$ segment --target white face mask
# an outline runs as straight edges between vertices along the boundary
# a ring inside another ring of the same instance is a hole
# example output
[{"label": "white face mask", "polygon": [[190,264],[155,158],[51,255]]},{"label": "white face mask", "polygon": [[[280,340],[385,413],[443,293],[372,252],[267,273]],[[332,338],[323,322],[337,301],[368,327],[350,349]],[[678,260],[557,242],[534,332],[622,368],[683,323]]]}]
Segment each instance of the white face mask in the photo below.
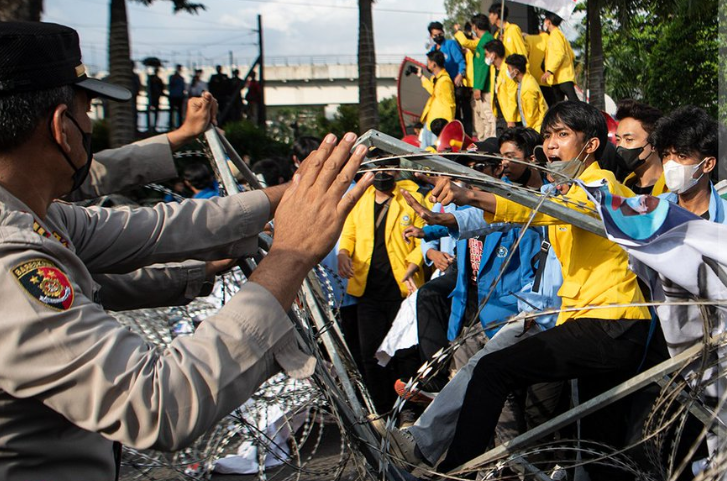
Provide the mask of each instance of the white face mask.
[{"label": "white face mask", "polygon": [[508,69],[507,71],[506,69],[506,74],[509,79],[513,80],[515,79],[515,75],[513,75],[512,71]]},{"label": "white face mask", "polygon": [[663,165],[665,180],[666,184],[670,191],[677,194],[683,193],[694,187],[704,174],[704,172],[697,178],[693,177],[700,167],[706,161],[706,157],[699,164],[693,165],[682,165],[673,160],[668,161]]},{"label": "white face mask", "polygon": [[493,61],[491,57],[486,57],[485,59],[485,63],[487,66],[491,66],[493,63]]}]

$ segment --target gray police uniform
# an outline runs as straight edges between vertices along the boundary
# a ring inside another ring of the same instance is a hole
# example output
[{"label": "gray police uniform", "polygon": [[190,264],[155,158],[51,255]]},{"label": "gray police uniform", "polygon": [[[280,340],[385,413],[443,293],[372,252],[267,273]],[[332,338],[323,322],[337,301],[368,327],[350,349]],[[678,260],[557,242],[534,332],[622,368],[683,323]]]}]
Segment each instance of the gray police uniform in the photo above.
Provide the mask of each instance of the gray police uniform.
[{"label": "gray police uniform", "polygon": [[282,368],[297,379],[312,374],[315,360],[299,351],[289,319],[275,298],[262,286],[249,282],[217,314],[204,322],[193,336],[177,338],[162,352],[116,322],[93,300],[98,287],[89,272],[129,272],[142,266],[188,258],[209,259],[239,257],[256,251],[258,233],[268,220],[270,207],[264,192],[252,192],[224,198],[136,209],[83,208],[59,202],[53,203],[43,221],[34,216],[29,208],[0,187],[0,441],[0,480],[111,480],[115,472],[113,440],[137,448],[175,450],[193,441],[212,425],[246,400],[263,381]]}]

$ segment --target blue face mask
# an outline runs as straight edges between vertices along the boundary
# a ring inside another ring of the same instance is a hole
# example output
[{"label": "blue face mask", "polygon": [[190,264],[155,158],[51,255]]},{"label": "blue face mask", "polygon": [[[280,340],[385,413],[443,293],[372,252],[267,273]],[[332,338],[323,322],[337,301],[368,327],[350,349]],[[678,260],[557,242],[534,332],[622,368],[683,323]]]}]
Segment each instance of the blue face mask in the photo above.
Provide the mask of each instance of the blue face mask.
[{"label": "blue face mask", "polygon": [[57,144],[63,156],[74,171],[72,178],[73,182],[71,189],[71,191],[75,191],[83,184],[89,173],[93,158],[91,147],[92,136],[90,132],[84,132],[75,118],[66,112],[66,115],[81,133],[83,146],[86,153],[86,162],[82,167],[77,168],[65,151]]}]

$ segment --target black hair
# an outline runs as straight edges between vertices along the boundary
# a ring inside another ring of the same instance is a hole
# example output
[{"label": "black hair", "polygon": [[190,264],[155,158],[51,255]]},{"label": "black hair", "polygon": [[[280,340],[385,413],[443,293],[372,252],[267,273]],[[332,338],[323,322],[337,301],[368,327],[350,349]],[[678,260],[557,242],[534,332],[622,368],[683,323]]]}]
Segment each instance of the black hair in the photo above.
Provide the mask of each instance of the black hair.
[{"label": "black hair", "polygon": [[502,41],[498,39],[493,39],[486,44],[484,48],[488,52],[494,53],[501,58],[505,56],[505,50],[504,45]]},{"label": "black hair", "polygon": [[478,30],[485,31],[489,31],[491,27],[488,17],[484,14],[478,13],[472,17],[471,22],[474,26],[476,26]]},{"label": "black hair", "polygon": [[443,53],[441,51],[437,50],[433,50],[428,53],[427,54],[428,59],[435,63],[435,64],[441,68],[445,67],[444,66],[445,61],[445,57]]},{"label": "black hair", "polygon": [[663,117],[657,122],[653,136],[654,144],[660,156],[663,156],[663,152],[670,147],[680,153],[690,154],[696,151],[702,157],[718,157],[718,124],[706,111],[698,107],[689,105],[681,107]]},{"label": "black hair", "polygon": [[542,145],[542,139],[539,133],[533,129],[524,127],[512,127],[514,128],[509,128],[502,133],[498,139],[498,146],[500,147],[507,142],[511,142],[517,145],[518,149],[522,151],[526,159],[533,155],[534,150],[537,145]]},{"label": "black hair", "polygon": [[584,102],[576,101],[563,101],[556,104],[546,112],[541,128],[541,132],[544,132],[559,122],[576,132],[583,133],[586,140],[596,137],[599,141],[599,146],[595,154],[596,160],[600,159],[606,147],[608,140],[608,130],[605,118],[603,113],[594,107]]},{"label": "black hair", "polygon": [[646,131],[650,138],[654,131],[657,122],[663,115],[659,109],[633,99],[622,99],[617,105],[616,119],[620,121],[626,118],[632,118],[640,122],[643,129]]},{"label": "black hair", "polygon": [[545,15],[545,19],[549,20],[555,27],[559,27],[561,24],[563,20],[561,17],[554,13],[550,12],[546,12]]},{"label": "black hair", "polygon": [[513,54],[508,56],[505,60],[506,64],[510,65],[516,68],[519,72],[523,74],[527,72],[527,59],[523,55],[517,54]]},{"label": "black hair", "polygon": [[493,13],[503,20],[507,20],[509,13],[508,7],[504,5],[504,10],[501,3],[493,3],[490,7],[488,12]]},{"label": "black hair", "polygon": [[438,137],[441,133],[441,132],[447,124],[448,122],[446,119],[442,118],[438,118],[431,121],[430,125],[430,129],[433,134]]},{"label": "black hair", "polygon": [[0,147],[0,152],[9,152],[22,145],[29,140],[40,123],[47,122],[49,116],[58,105],[65,104],[73,115],[75,109],[74,99],[76,94],[73,87],[68,85],[54,88],[24,92],[7,95],[0,95]]},{"label": "black hair", "polygon": [[268,158],[257,161],[253,164],[252,169],[253,173],[262,175],[268,187],[279,185],[288,181],[291,177],[291,175],[287,159],[275,158]]},{"label": "black hair", "polygon": [[200,162],[193,162],[184,167],[182,176],[184,180],[188,182],[196,189],[202,190],[203,189],[212,187],[214,184],[214,177],[210,168],[207,164]]},{"label": "black hair", "polygon": [[433,21],[427,27],[430,34],[432,33],[432,30],[436,29],[444,31],[444,28],[442,23],[437,21]]},{"label": "black hair", "polygon": [[315,137],[311,136],[301,136],[295,140],[292,146],[291,151],[291,155],[295,155],[299,161],[303,161],[315,150],[320,146],[321,140]]}]

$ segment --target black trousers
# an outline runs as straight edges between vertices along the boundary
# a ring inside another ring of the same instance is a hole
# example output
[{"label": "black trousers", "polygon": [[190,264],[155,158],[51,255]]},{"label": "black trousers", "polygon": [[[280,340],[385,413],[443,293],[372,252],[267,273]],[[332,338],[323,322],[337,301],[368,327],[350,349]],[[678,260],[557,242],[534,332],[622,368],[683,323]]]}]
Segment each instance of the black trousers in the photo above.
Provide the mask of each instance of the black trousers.
[{"label": "black trousers", "polygon": [[549,108],[556,104],[556,100],[555,95],[552,87],[540,85],[540,88],[544,98]]},{"label": "black trousers", "polygon": [[455,119],[460,120],[463,125],[465,133],[469,136],[473,136],[473,113],[471,105],[472,88],[468,87],[455,87]]},{"label": "black trousers", "polygon": [[[597,319],[577,319],[521,341],[509,348],[494,352],[482,358],[475,368],[464,399],[453,441],[444,460],[440,466],[440,471],[450,470],[483,453],[491,442],[502,408],[509,393],[536,383],[562,381],[574,378],[586,380],[589,384],[600,383],[601,390],[605,390],[635,374],[643,358],[650,321],[631,321],[630,328],[616,336],[606,323],[629,322]],[[584,420],[581,425],[584,438],[619,443],[619,433],[612,433],[614,427],[618,428],[617,419],[605,425],[590,425]],[[589,469],[589,474],[595,480],[593,471]]]},{"label": "black trousers", "polygon": [[566,99],[575,101],[579,100],[575,91],[574,84],[573,82],[564,82],[564,83],[553,85],[552,90],[555,102],[557,103]]},{"label": "black trousers", "polygon": [[341,327],[345,341],[359,371],[363,376],[364,370],[360,348],[358,325],[358,309],[357,305],[351,305],[349,306],[341,307],[339,310],[341,322]]},{"label": "black trousers", "polygon": [[[419,347],[419,364],[429,361],[437,351],[448,346],[447,330],[451,309],[451,300],[448,295],[455,289],[457,278],[457,272],[456,265],[452,265],[445,274],[424,284],[419,290],[417,296],[417,323]],[[424,390],[437,392],[442,389],[448,380],[448,370],[445,365],[440,372],[433,377],[431,381],[424,385]]]},{"label": "black trousers", "polygon": [[391,409],[396,399],[396,394],[394,390],[394,384],[397,378],[396,357],[385,367],[380,367],[375,357],[375,353],[388,332],[399,310],[402,300],[383,300],[364,297],[359,298],[358,307],[358,327],[361,357],[364,369],[364,375],[366,386],[378,412],[383,413]]}]

